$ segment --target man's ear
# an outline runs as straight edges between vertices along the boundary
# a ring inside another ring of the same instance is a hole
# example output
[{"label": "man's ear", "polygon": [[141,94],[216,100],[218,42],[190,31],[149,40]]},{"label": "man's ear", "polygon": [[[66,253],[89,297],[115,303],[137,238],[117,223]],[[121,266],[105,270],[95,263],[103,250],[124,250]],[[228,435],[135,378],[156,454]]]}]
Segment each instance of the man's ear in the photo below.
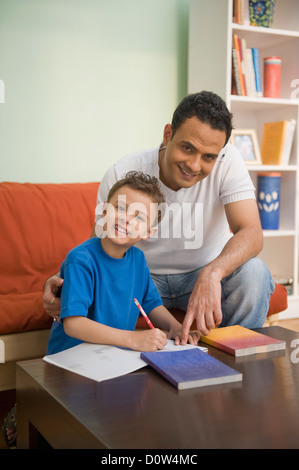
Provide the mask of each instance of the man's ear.
[{"label": "man's ear", "polygon": [[147,235],[141,238],[141,240],[145,240],[149,238],[155,233],[157,232],[158,228],[157,226],[153,227],[152,227],[148,233],[147,231]]},{"label": "man's ear", "polygon": [[171,138],[172,134],[172,125],[168,123],[168,124],[165,125],[163,136],[163,145],[164,143],[165,147]]}]

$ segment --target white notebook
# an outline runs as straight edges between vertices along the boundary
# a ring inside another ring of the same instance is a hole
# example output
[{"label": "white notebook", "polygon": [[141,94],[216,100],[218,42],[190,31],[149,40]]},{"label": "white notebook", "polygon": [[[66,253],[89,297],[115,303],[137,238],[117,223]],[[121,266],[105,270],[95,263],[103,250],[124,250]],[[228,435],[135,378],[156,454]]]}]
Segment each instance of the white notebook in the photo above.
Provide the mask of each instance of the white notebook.
[{"label": "white notebook", "polygon": [[[42,359],[51,364],[99,382],[105,380],[110,379],[127,374],[147,366],[146,362],[140,358],[140,352],[114,346],[82,343],[74,347],[61,352],[46,356]],[[168,344],[163,351],[167,351],[183,349],[198,348],[207,352],[207,348],[200,347],[187,344],[186,346],[175,346],[173,340],[168,340]]]}]

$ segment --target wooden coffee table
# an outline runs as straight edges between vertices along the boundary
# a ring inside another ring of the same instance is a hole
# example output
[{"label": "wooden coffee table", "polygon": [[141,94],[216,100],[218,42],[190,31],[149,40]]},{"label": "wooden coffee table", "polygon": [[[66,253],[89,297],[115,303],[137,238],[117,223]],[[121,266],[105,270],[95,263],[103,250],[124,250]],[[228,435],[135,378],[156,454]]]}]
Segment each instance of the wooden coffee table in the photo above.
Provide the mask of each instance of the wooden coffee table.
[{"label": "wooden coffee table", "polygon": [[211,347],[207,348],[210,354],[243,373],[243,382],[178,391],[159,375],[148,367],[128,375],[98,383],[49,364],[39,359],[17,363],[17,423],[18,449],[33,448],[39,441],[35,439],[40,434],[52,448],[76,449],[97,448],[120,449],[189,449],[212,448],[299,448],[299,333],[276,326],[256,330],[286,341],[287,350],[237,358]]}]

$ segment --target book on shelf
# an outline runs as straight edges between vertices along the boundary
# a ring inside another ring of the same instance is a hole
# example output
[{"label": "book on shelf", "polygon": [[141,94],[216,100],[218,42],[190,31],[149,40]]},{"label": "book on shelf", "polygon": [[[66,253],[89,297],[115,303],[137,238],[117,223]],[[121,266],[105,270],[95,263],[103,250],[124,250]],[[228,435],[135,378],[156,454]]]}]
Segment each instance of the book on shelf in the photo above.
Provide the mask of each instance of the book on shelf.
[{"label": "book on shelf", "polygon": [[285,120],[265,123],[264,125],[261,148],[261,156],[263,164],[270,165],[288,165],[292,147],[296,125],[296,120],[292,119],[293,120]]},{"label": "book on shelf", "polygon": [[240,39],[237,34],[233,34],[233,59],[235,56],[234,67],[235,79],[236,81],[238,94],[242,96],[246,96],[245,84],[244,79],[244,63],[241,51],[241,43]]},{"label": "book on shelf", "polygon": [[[234,71],[234,67],[237,66],[236,63],[236,58],[235,49],[233,49],[232,52],[232,64],[231,68],[232,72],[231,81],[231,94],[234,95],[239,95],[241,94],[240,89],[240,83],[236,81],[236,75]],[[237,89],[238,86],[238,91]]]},{"label": "book on shelf", "polygon": [[262,0],[264,1],[254,0],[251,2],[248,0],[233,0],[233,22],[242,25],[249,25],[256,26],[271,27],[273,23],[274,14],[275,10],[275,0],[270,1]]},{"label": "book on shelf", "polygon": [[245,71],[248,96],[254,97],[258,96],[257,94],[255,77],[255,73],[253,64],[252,49],[248,48],[245,49],[246,59],[246,64]]},{"label": "book on shelf", "polygon": [[208,354],[198,349],[193,348],[184,350],[167,352],[160,351],[152,352],[143,352],[140,356],[143,360],[157,372],[179,390],[218,384],[234,382],[242,380],[242,374],[226,365]]},{"label": "book on shelf", "polygon": [[233,0],[233,22],[236,23],[240,24],[249,25],[250,21],[249,20],[249,1],[247,0]]},{"label": "book on shelf", "polygon": [[246,70],[246,57],[245,52],[246,42],[242,41],[242,39],[241,38],[237,36],[238,44],[240,53],[241,69],[242,79],[244,92],[244,96],[247,96],[246,77],[245,68]]},{"label": "book on shelf", "polygon": [[232,61],[232,83],[236,83],[235,90],[232,87],[232,94],[236,93],[237,95],[255,97],[262,96],[261,78],[259,60],[259,52],[257,48],[248,48],[247,45],[246,39],[240,37],[234,33],[233,36]]},{"label": "book on shelf", "polygon": [[237,357],[285,349],[286,347],[285,342],[257,332],[238,325],[231,326],[213,329],[207,336],[201,336],[201,341],[224,351]]},{"label": "book on shelf", "polygon": [[241,68],[239,57],[237,50],[233,47],[232,54],[232,88],[231,93],[234,94],[241,96],[242,95],[241,84],[239,69],[240,66]]},{"label": "book on shelf", "polygon": [[258,48],[252,48],[252,58],[254,71],[255,81],[256,95],[257,97],[261,97],[263,95],[262,90],[261,77],[259,61],[259,52]]},{"label": "book on shelf", "polygon": [[243,18],[243,13],[242,9],[243,3],[238,0],[233,0],[233,21],[234,23],[243,24],[244,19]]},{"label": "book on shelf", "polygon": [[296,126],[296,121],[297,120],[293,119],[289,121],[288,122],[287,127],[286,136],[284,144],[282,161],[282,165],[287,165],[289,164],[290,156],[292,148]]}]

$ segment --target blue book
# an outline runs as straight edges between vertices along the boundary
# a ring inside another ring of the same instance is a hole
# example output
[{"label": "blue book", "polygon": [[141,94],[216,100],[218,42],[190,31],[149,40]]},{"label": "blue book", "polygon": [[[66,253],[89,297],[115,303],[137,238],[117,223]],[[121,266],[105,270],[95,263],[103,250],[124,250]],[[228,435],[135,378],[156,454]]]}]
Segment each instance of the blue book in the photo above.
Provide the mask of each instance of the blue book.
[{"label": "blue book", "polygon": [[184,389],[224,383],[242,381],[242,374],[197,348],[183,350],[172,351],[142,352],[140,357],[155,370],[173,385],[179,389]]},{"label": "blue book", "polygon": [[256,92],[258,97],[261,97],[262,95],[262,91],[261,78],[259,60],[259,50],[256,48],[252,48],[252,57],[254,70],[255,76]]}]

